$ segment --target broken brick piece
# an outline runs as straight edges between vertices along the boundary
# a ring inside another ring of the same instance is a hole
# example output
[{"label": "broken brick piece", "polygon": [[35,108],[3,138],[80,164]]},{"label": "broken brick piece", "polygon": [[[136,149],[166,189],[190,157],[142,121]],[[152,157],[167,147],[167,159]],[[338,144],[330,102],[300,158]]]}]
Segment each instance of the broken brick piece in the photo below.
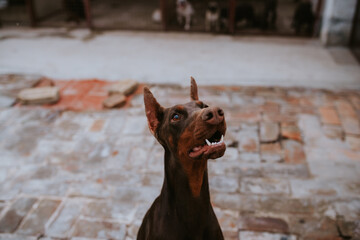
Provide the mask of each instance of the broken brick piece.
[{"label": "broken brick piece", "polygon": [[122,94],[114,94],[112,95],[111,95],[106,99],[103,102],[103,106],[107,108],[114,108],[123,106],[126,102],[126,97]]},{"label": "broken brick piece", "polygon": [[130,95],[131,94],[136,90],[138,86],[138,82],[134,80],[129,79],[127,80],[120,81],[114,84],[109,87],[109,93],[110,95],[115,94],[122,94],[126,96]]},{"label": "broken brick piece", "polygon": [[37,88],[31,88],[22,90],[19,94],[18,97],[22,104],[43,104],[56,103],[59,99],[59,91],[57,87],[39,87]]}]

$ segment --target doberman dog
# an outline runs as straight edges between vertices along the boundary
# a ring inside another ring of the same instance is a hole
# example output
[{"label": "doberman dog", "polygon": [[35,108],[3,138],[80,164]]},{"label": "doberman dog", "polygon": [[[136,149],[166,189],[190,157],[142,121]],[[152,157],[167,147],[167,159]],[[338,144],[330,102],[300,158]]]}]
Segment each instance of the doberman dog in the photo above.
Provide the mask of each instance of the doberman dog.
[{"label": "doberman dog", "polygon": [[210,107],[198,99],[197,83],[191,78],[191,101],[185,104],[176,105],[170,108],[163,108],[157,101],[149,89],[144,87],[144,101],[146,114],[150,131],[165,150],[164,162],[165,166],[165,176],[161,192],[145,215],[137,236],[137,240],[219,240],[224,239],[222,232],[210,201],[207,167],[207,160],[219,158],[224,155],[226,148],[223,137],[226,131],[226,126],[223,109],[216,107]]}]

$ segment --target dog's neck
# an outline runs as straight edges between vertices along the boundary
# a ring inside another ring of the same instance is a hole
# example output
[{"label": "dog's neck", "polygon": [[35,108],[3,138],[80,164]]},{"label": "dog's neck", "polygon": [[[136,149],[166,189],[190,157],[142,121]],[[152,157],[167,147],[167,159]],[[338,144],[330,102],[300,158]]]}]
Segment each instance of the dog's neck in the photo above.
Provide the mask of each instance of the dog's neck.
[{"label": "dog's neck", "polygon": [[[208,182],[207,165],[207,160],[202,163],[206,165],[199,168],[203,168],[203,172],[198,172],[202,169],[195,169],[199,166],[194,166],[193,172],[196,176],[187,176],[189,175],[181,165],[180,160],[165,148],[165,174],[164,181],[160,197],[165,203],[169,204],[170,209],[176,209],[177,213],[186,216],[191,216],[195,217],[196,215],[208,212],[211,206]],[[201,176],[201,184],[198,195],[194,195],[191,184],[191,181],[199,181]]]}]

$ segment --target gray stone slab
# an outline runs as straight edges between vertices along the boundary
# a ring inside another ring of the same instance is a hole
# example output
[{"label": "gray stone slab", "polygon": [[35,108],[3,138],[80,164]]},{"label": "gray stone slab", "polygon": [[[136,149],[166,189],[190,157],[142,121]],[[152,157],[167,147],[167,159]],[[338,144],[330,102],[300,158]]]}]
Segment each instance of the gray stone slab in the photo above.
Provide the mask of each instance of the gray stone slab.
[{"label": "gray stone slab", "polygon": [[88,218],[105,219],[113,219],[119,221],[123,223],[130,224],[134,220],[134,216],[137,211],[137,204],[133,202],[129,202],[127,203],[123,201],[109,200],[102,201],[93,201],[86,203],[83,210],[82,215]]},{"label": "gray stone slab", "polygon": [[36,199],[34,198],[19,198],[13,203],[5,214],[0,221],[0,233],[11,233],[15,231],[19,225],[22,220],[30,210],[33,205],[36,201]]},{"label": "gray stone slab", "polygon": [[289,195],[290,193],[290,189],[288,181],[283,179],[260,178],[259,178],[245,178],[241,180],[241,187],[240,189],[241,193],[250,194],[268,194],[285,195]]},{"label": "gray stone slab", "polygon": [[60,202],[59,200],[55,200],[43,199],[45,200],[41,200],[37,208],[28,215],[21,225],[19,229],[18,228],[17,233],[25,235],[35,236],[39,236],[45,233],[45,225],[54,212],[57,208],[59,206]]},{"label": "gray stone slab", "polygon": [[109,239],[124,240],[126,235],[126,226],[118,223],[119,222],[97,221],[92,221],[80,219],[81,220],[77,221],[74,227],[74,231],[72,235],[76,237],[83,237],[94,238],[99,239],[97,238]]},{"label": "gray stone slab", "polygon": [[239,187],[239,181],[237,177],[217,176],[212,176],[209,181],[210,189],[221,192],[234,193],[238,191]]},{"label": "gray stone slab", "polygon": [[73,200],[69,200],[65,202],[65,203],[58,214],[53,220],[47,227],[45,232],[47,236],[53,237],[64,238],[69,237],[71,228],[81,213],[82,207],[81,203]]},{"label": "gray stone slab", "polygon": [[37,237],[25,236],[26,235],[14,234],[0,234],[0,240],[37,240]]}]

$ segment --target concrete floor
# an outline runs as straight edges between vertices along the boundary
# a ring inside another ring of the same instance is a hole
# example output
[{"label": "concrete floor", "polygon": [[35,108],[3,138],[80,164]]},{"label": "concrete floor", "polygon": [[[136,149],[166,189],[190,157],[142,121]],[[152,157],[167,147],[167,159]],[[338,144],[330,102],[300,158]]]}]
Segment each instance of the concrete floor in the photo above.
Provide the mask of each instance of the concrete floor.
[{"label": "concrete floor", "polygon": [[347,49],[343,48],[327,49],[320,44],[318,40],[312,40],[291,38],[237,37],[222,35],[175,33],[126,32],[114,32],[94,33],[87,30],[45,29],[5,29],[0,31],[0,73],[14,73],[39,74],[58,79],[76,79],[97,78],[107,80],[117,80],[127,78],[133,78],[139,81],[149,83],[172,83],[184,85],[188,84],[190,76],[194,76],[200,85],[235,85],[294,86],[336,89],[360,89],[360,68],[355,59]]}]

